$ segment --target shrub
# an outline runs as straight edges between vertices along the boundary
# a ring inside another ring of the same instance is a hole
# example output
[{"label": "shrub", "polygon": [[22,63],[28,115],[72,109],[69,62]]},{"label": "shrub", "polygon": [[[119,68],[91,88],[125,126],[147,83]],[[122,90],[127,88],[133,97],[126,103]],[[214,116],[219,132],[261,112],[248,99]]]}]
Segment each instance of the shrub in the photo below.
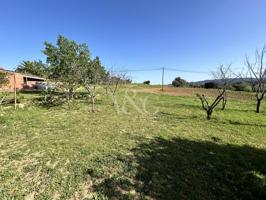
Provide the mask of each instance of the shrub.
[{"label": "shrub", "polygon": [[218,88],[218,84],[214,82],[207,82],[204,84],[204,88],[209,89],[214,89]]},{"label": "shrub", "polygon": [[183,87],[187,85],[188,85],[187,81],[181,78],[182,77],[177,77],[172,81],[172,85],[175,87]]},{"label": "shrub", "polygon": [[143,84],[150,85],[150,80],[147,80],[143,82]]},{"label": "shrub", "polygon": [[252,88],[249,84],[241,82],[236,83],[232,84],[232,86],[233,90],[238,91],[242,91],[251,92],[252,90]]}]

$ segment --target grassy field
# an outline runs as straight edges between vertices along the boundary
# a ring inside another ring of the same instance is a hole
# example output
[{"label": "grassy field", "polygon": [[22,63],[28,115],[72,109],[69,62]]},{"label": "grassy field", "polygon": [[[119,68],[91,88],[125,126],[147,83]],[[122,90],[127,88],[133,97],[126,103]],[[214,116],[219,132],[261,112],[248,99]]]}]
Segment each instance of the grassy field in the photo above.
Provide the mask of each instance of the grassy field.
[{"label": "grassy field", "polygon": [[39,94],[23,94],[25,107],[16,111],[10,108],[1,110],[0,121],[0,199],[149,199],[266,199],[266,104],[263,104],[262,113],[258,114],[254,112],[256,102],[245,98],[239,100],[232,98],[228,103],[226,111],[221,111],[219,107],[214,111],[212,120],[206,121],[205,113],[201,109],[199,100],[194,96],[180,96],[163,94],[140,90],[134,85],[135,93],[132,89],[127,93],[120,91],[118,100],[119,108],[113,107],[109,98],[101,94],[98,98],[96,113],[91,113],[86,102],[78,100],[72,103],[70,111],[65,104],[54,107],[33,106],[31,102]]}]

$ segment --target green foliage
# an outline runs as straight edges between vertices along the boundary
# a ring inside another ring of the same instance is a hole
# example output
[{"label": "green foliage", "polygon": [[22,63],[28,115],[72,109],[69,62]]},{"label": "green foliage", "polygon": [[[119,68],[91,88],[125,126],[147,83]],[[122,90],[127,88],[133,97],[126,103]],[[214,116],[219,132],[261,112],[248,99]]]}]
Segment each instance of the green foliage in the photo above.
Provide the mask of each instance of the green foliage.
[{"label": "green foliage", "polygon": [[46,77],[48,73],[48,69],[46,65],[41,61],[40,60],[38,61],[24,61],[19,65],[15,71],[21,73],[29,74],[44,77]]},{"label": "green foliage", "polygon": [[214,89],[218,88],[218,84],[214,82],[208,82],[204,84],[204,88],[209,89]]},{"label": "green foliage", "polygon": [[150,85],[150,80],[146,80],[148,81],[144,81],[143,84],[148,85]]},{"label": "green foliage", "polygon": [[241,82],[237,83],[235,83],[231,85],[231,88],[236,91],[242,91],[251,92],[252,90],[251,85],[247,83]]},{"label": "green foliage", "polygon": [[47,57],[47,62],[49,65],[49,78],[65,83],[73,88],[78,82],[78,78],[77,69],[81,66],[87,65],[90,60],[90,53],[86,44],[78,44],[74,41],[68,39],[60,35],[58,37],[56,46],[48,42],[45,42],[45,48],[44,53]]},{"label": "green foliage", "polygon": [[72,40],[70,40],[60,35],[58,37],[56,46],[48,42],[45,42],[45,48],[44,53],[47,57],[47,62],[49,65],[49,78],[64,83],[64,86],[69,90],[73,91],[75,87],[82,83],[82,78],[86,76],[86,80],[90,80],[90,82],[94,82],[99,79],[103,77],[106,73],[100,61],[99,57],[94,58],[96,59],[91,60],[90,53],[89,49],[85,43],[79,44]]},{"label": "green foliage", "polygon": [[4,72],[0,71],[0,87],[6,85],[8,82],[8,77],[6,72]]},{"label": "green foliage", "polygon": [[172,85],[175,87],[183,87],[187,85],[188,85],[187,81],[181,78],[182,77],[177,77],[172,81]]},{"label": "green foliage", "polygon": [[102,65],[100,60],[98,56],[90,62],[89,61],[86,65],[82,66],[81,67],[79,70],[81,73],[81,78],[82,84],[99,84],[103,83],[103,82],[106,78],[107,77],[107,73]]}]

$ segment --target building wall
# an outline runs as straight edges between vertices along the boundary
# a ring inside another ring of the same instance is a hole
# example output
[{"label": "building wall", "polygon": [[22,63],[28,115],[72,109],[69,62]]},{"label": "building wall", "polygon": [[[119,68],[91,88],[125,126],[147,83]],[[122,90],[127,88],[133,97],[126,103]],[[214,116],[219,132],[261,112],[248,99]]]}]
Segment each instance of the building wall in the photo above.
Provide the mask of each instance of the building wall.
[{"label": "building wall", "polygon": [[8,77],[8,81],[9,80],[7,84],[1,87],[1,90],[4,91],[14,91],[14,87],[15,88],[19,90],[22,89],[24,84],[23,75],[18,73],[8,72],[6,72]]},{"label": "building wall", "polygon": [[[23,77],[23,75],[18,73],[15,73],[11,74],[10,72],[9,77],[9,83],[8,87],[9,89],[14,90],[14,87],[19,90],[22,89],[23,89],[24,82]],[[15,75],[15,79],[14,77]]]},{"label": "building wall", "polygon": [[24,84],[24,79],[25,75],[23,75],[23,74],[10,71],[2,70],[0,68],[0,71],[7,73],[8,77],[8,81],[9,80],[7,85],[1,87],[0,90],[1,91],[7,91],[11,92],[14,91],[15,87],[17,90],[28,89],[34,89],[34,85],[38,82],[44,81],[42,80],[27,80],[27,84]]}]

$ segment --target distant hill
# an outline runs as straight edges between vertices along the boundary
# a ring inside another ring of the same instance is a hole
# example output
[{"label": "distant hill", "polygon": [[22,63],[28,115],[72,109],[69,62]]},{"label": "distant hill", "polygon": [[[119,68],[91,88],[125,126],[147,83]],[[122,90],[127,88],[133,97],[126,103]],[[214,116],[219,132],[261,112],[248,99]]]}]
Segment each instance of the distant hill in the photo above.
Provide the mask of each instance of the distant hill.
[{"label": "distant hill", "polygon": [[[203,86],[204,84],[209,82],[213,82],[219,85],[220,84],[222,84],[222,80],[220,79],[211,79],[209,80],[205,80],[193,82],[190,82],[191,85],[199,86]],[[238,83],[243,83],[241,82],[250,83],[252,81],[256,80],[252,78],[253,79],[249,78],[231,78],[233,79],[228,79],[227,82],[231,83],[229,84]]]}]

